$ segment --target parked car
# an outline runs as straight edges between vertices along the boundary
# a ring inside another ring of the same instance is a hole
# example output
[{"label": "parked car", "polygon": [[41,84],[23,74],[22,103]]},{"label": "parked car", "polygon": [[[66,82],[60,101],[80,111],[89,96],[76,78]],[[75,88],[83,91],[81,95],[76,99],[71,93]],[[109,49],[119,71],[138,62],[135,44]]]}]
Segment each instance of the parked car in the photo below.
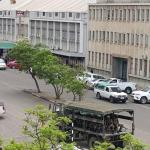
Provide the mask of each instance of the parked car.
[{"label": "parked car", "polygon": [[93,81],[96,79],[105,79],[102,75],[96,74],[89,72],[84,72],[83,76],[78,76],[77,79],[82,81],[86,83]]},{"label": "parked car", "polygon": [[2,70],[6,70],[6,66],[7,68],[5,61],[4,60],[0,58],[0,69]]},{"label": "parked car", "polygon": [[8,62],[7,65],[9,68],[14,69],[20,69],[21,65],[19,63],[18,64],[16,60],[12,60]]},{"label": "parked car", "polygon": [[99,83],[101,84],[106,83],[111,85],[115,85],[119,87],[121,90],[122,91],[126,92],[127,94],[131,94],[132,92],[132,91],[136,90],[136,83],[131,82],[127,82],[123,81],[120,79],[114,78],[110,78],[110,79],[102,81],[102,82]]},{"label": "parked car", "polygon": [[146,104],[144,103],[150,102],[150,86],[147,87],[141,90],[139,90],[132,92],[132,94],[134,102],[140,102],[142,104]]},{"label": "parked car", "polygon": [[114,85],[110,85],[106,83],[107,84],[97,84],[94,88],[94,93],[96,94],[96,98],[98,99],[102,99],[103,98],[107,99],[112,103],[116,102],[120,102],[124,103],[126,102],[128,98],[126,93],[122,92],[120,88],[118,86]]},{"label": "parked car", "polygon": [[0,102],[0,116],[3,116],[6,112],[5,107],[3,102]]},{"label": "parked car", "polygon": [[95,85],[102,81],[105,81],[107,79],[95,79],[91,81],[88,81],[87,84],[88,88],[93,90]]}]

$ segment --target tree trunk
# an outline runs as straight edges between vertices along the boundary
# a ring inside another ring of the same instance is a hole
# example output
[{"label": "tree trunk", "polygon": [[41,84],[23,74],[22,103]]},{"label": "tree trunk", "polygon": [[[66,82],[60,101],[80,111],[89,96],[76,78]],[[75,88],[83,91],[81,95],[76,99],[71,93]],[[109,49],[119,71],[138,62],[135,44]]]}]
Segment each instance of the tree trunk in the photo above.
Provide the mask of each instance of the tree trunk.
[{"label": "tree trunk", "polygon": [[39,93],[41,93],[39,85],[37,80],[34,74],[29,70],[30,74],[34,80],[36,85],[37,91]]}]

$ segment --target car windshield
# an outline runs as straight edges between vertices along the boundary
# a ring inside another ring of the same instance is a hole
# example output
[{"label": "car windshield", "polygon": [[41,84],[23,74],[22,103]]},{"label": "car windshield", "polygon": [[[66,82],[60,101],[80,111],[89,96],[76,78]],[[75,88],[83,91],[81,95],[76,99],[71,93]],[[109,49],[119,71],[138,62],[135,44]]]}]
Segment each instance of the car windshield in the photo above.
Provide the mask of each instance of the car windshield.
[{"label": "car windshield", "polygon": [[142,90],[142,91],[147,92],[150,90],[150,87],[147,87]]},{"label": "car windshield", "polygon": [[94,82],[98,80],[99,79],[93,79],[92,81]]},{"label": "car windshield", "polygon": [[91,75],[87,73],[86,72],[85,77],[91,77]]},{"label": "car windshield", "polygon": [[112,80],[109,79],[105,79],[107,80],[104,80],[104,82],[108,82]]},{"label": "car windshield", "polygon": [[4,63],[4,60],[2,59],[0,59],[0,63]]},{"label": "car windshield", "polygon": [[114,92],[121,92],[121,89],[118,87],[111,87],[111,91]]}]

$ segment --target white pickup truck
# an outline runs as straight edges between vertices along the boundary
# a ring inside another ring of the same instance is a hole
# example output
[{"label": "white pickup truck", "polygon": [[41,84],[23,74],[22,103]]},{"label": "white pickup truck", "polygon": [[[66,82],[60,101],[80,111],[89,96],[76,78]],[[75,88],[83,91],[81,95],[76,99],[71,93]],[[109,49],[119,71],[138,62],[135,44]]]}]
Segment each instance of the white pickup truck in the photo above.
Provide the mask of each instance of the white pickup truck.
[{"label": "white pickup truck", "polygon": [[96,94],[96,98],[98,99],[102,99],[103,98],[107,99],[112,103],[116,102],[120,102],[124,103],[126,102],[128,98],[126,93],[122,92],[120,88],[117,86],[113,85],[101,84],[97,84],[94,88],[94,93]]},{"label": "white pickup truck", "polygon": [[131,94],[132,92],[132,91],[136,90],[136,83],[130,82],[125,82],[120,79],[114,78],[110,78],[110,79],[103,81],[98,84],[101,84],[106,83],[110,85],[114,85],[118,86],[121,90],[126,92],[127,94]]}]

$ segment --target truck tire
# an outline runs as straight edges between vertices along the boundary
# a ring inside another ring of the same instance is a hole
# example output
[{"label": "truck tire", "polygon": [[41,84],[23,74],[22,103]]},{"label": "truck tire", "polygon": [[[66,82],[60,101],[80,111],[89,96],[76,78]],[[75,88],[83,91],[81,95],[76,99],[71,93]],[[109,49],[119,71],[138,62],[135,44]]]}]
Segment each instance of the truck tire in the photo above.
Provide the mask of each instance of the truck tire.
[{"label": "truck tire", "polygon": [[147,102],[147,98],[145,97],[141,97],[140,102],[142,104],[146,104]]},{"label": "truck tire", "polygon": [[88,142],[88,144],[90,148],[94,147],[95,143],[97,140],[97,138],[95,137],[91,137]]},{"label": "truck tire", "polygon": [[96,93],[96,98],[99,99],[101,99],[101,96],[99,92]]},{"label": "truck tire", "polygon": [[131,94],[132,92],[132,91],[131,87],[127,87],[125,90],[125,91],[127,94]]},{"label": "truck tire", "polygon": [[114,99],[111,95],[110,100],[111,101],[109,102],[114,103]]}]

